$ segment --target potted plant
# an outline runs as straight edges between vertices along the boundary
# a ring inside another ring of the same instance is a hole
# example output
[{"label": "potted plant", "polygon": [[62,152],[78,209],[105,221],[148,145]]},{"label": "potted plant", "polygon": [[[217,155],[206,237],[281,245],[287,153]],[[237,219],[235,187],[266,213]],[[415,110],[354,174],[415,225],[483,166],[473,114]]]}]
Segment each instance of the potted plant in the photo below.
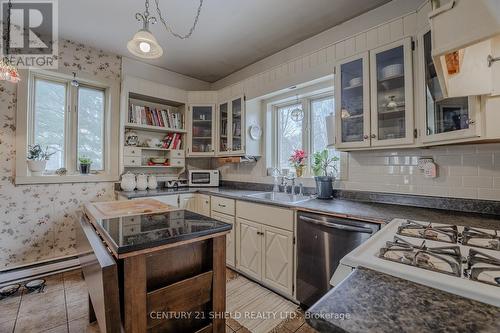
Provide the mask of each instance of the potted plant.
[{"label": "potted plant", "polygon": [[313,154],[312,169],[315,177],[317,196],[318,199],[331,199],[333,195],[333,183],[335,179],[334,174],[337,173],[337,161],[340,159],[336,156],[330,157],[327,149],[322,150],[324,151],[317,152]]},{"label": "potted plant", "polygon": [[83,174],[88,174],[90,173],[90,169],[92,162],[92,160],[87,156],[80,156],[79,159],[79,163],[80,173]]},{"label": "potted plant", "polygon": [[47,162],[50,158],[56,152],[49,153],[47,146],[44,151],[39,144],[35,144],[37,145],[32,145],[28,146],[28,150],[27,161],[28,167],[32,174],[32,175],[37,176],[42,175],[45,170]]},{"label": "potted plant", "polygon": [[290,156],[289,161],[291,165],[291,166],[295,168],[296,174],[297,177],[301,177],[303,175],[304,169],[306,165],[307,157],[306,153],[302,150],[298,149],[300,150],[294,150],[293,154]]}]

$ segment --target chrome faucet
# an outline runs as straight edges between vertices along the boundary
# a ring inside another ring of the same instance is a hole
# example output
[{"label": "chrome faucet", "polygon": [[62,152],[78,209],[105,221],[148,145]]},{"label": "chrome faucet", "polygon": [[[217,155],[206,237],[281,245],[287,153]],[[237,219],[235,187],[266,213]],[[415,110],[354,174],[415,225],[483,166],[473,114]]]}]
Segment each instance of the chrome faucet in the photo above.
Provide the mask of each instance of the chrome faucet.
[{"label": "chrome faucet", "polygon": [[273,192],[279,192],[279,188],[280,184],[278,181],[278,178],[281,177],[281,173],[279,169],[277,168],[273,168],[271,172],[272,172],[273,182],[274,183],[273,188]]},{"label": "chrome faucet", "polygon": [[[296,182],[295,184],[296,177],[292,175],[293,176],[285,177],[283,178],[290,181],[291,181],[291,189],[290,194],[294,195],[295,193]],[[286,183],[285,181],[285,187],[284,192],[287,193],[288,193]]]}]

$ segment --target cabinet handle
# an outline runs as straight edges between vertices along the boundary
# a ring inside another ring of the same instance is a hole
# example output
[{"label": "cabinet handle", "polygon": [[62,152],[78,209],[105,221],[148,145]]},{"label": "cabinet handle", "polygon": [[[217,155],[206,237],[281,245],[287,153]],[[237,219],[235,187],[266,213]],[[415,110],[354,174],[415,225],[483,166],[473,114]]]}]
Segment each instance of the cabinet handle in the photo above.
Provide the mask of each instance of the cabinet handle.
[{"label": "cabinet handle", "polygon": [[210,201],[205,201],[206,204],[210,203],[208,202]]},{"label": "cabinet handle", "polygon": [[366,140],[370,137],[368,135],[364,135],[363,138],[365,140]]},{"label": "cabinet handle", "polygon": [[475,120],[474,120],[470,118],[468,119],[466,120],[468,121],[466,121],[468,125],[472,125],[475,124]]},{"label": "cabinet handle", "polygon": [[373,138],[376,138],[376,136],[377,135],[373,134],[372,133],[371,138],[375,139]]},{"label": "cabinet handle", "polygon": [[226,207],[226,205],[220,204],[218,204],[219,207],[224,208]]},{"label": "cabinet handle", "polygon": [[263,236],[265,234],[262,232],[257,231],[257,235]]}]

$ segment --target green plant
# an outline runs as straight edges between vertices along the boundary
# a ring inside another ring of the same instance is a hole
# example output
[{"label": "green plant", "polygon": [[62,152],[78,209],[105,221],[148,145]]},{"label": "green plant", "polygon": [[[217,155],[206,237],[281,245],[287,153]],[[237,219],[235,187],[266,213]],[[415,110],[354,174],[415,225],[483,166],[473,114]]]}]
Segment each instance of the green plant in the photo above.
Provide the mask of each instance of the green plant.
[{"label": "green plant", "polygon": [[91,159],[87,156],[80,156],[79,159],[79,163],[82,165],[88,165],[92,164],[92,159]]},{"label": "green plant", "polygon": [[[332,173],[337,173],[337,161],[340,159],[336,156],[330,157],[327,149],[322,150],[324,151],[317,152],[313,154],[312,169],[315,176],[329,176],[334,174]],[[329,172],[329,169],[331,169],[335,172]]]},{"label": "green plant", "polygon": [[49,160],[51,156],[55,154],[56,152],[49,153],[48,151],[48,147],[45,148],[45,150],[38,144],[34,145],[29,145],[28,148],[28,152],[27,159],[30,160],[42,161],[43,160]]}]

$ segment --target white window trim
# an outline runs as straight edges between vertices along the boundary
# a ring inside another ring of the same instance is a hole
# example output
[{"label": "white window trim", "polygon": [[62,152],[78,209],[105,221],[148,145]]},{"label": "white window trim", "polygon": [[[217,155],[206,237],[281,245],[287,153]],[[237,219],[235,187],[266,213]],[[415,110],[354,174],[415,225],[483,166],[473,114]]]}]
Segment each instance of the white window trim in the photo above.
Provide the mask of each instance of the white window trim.
[{"label": "white window trim", "polygon": [[[88,86],[103,89],[106,97],[104,141],[104,170],[86,175],[82,175],[77,172],[77,164],[72,162],[77,160],[77,117],[73,116],[67,124],[71,129],[66,137],[64,158],[68,173],[63,176],[48,174],[40,176],[33,176],[28,169],[26,159],[28,145],[33,142],[33,121],[33,101],[31,97],[33,93],[35,76],[44,79],[67,82],[73,78],[70,73],[42,70],[22,70],[21,75],[24,79],[18,85],[16,123],[16,169],[15,184],[46,184],[115,181],[119,180],[119,153],[117,149],[113,151],[112,147],[119,147],[119,108],[120,84],[110,80],[101,80],[97,81],[92,77],[82,73],[78,73],[78,80],[82,86]],[[68,97],[77,98],[77,93],[70,94],[68,89]],[[68,101],[68,107],[75,104]],[[75,110],[65,110],[69,113]]]},{"label": "white window trim", "polygon": [[[303,124],[306,130],[303,132],[302,143],[303,148],[308,154],[308,163],[303,178],[312,178],[314,177],[311,170],[311,158],[312,146],[311,138],[312,130],[311,126],[312,118],[311,105],[312,101],[328,97],[335,98],[333,91],[325,91],[327,92],[314,93],[301,96],[300,92],[296,92],[299,96],[299,103],[302,103],[304,114]],[[278,102],[270,103],[271,117],[272,142],[271,162],[270,166],[280,169],[279,163],[280,145],[278,125],[278,108],[285,107],[291,105],[297,104],[297,99],[295,96],[293,99],[289,98],[284,102]],[[339,159],[338,164],[340,171],[336,176],[336,180],[347,180],[348,168],[348,154],[344,152],[339,152]]]}]

